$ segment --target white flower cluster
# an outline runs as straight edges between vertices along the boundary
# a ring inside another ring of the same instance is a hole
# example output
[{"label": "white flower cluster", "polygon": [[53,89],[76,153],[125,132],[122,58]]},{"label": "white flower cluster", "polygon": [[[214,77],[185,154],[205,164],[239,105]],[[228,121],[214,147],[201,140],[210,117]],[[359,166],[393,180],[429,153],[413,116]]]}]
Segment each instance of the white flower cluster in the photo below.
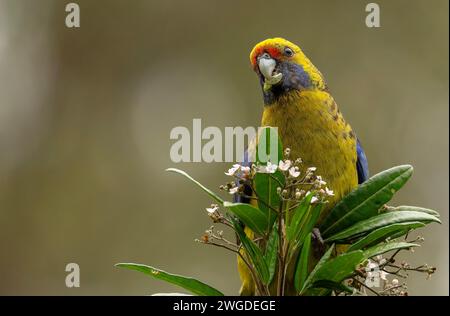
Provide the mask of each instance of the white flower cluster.
[{"label": "white flower cluster", "polygon": [[376,283],[380,280],[387,281],[387,277],[389,273],[386,272],[379,267],[384,264],[387,260],[383,258],[381,256],[377,256],[376,261],[372,260],[369,259],[368,261],[365,269],[367,273],[366,274],[366,284],[371,282],[372,283]]},{"label": "white flower cluster", "polygon": [[225,175],[233,177],[235,181],[231,181],[220,187],[231,195],[243,193],[243,184],[249,184],[256,173],[271,174],[278,172],[284,175],[286,186],[277,188],[277,192],[283,199],[290,200],[300,200],[312,192],[314,193],[311,202],[312,204],[322,202],[326,202],[327,198],[334,196],[334,192],[326,186],[326,181],[320,176],[315,175],[317,167],[302,168],[303,161],[299,158],[295,160],[289,160],[290,150],[288,147],[284,152],[286,159],[280,161],[276,164],[269,162],[264,165],[259,165],[253,164],[250,166],[244,166],[240,164],[235,164],[225,172]]},{"label": "white flower cluster", "polygon": [[216,204],[210,204],[212,205],[208,208],[206,208],[207,213],[210,218],[211,218],[213,222],[218,222],[221,220],[222,216],[219,211],[219,206]]},{"label": "white flower cluster", "polygon": [[251,168],[246,166],[243,166],[239,164],[234,164],[225,174],[229,176],[235,176],[240,171],[243,175],[247,175],[250,174]]}]

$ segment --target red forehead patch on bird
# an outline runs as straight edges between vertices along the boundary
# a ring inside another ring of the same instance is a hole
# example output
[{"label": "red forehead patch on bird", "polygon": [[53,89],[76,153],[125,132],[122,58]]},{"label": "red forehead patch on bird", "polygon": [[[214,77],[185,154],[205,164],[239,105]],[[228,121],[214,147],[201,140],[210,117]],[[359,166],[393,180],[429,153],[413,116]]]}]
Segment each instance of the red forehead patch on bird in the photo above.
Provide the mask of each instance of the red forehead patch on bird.
[{"label": "red forehead patch on bird", "polygon": [[251,62],[253,67],[256,67],[257,63],[257,57],[264,53],[265,52],[267,52],[272,58],[277,59],[281,57],[281,53],[279,49],[278,48],[271,45],[262,45],[254,48],[253,53],[252,51]]}]

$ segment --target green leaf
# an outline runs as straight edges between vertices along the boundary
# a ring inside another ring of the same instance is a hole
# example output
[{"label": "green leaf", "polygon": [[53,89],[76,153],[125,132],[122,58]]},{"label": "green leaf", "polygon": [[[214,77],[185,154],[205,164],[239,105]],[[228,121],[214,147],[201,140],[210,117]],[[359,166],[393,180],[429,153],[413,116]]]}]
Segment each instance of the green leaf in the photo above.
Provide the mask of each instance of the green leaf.
[{"label": "green leaf", "polygon": [[306,237],[304,242],[297,262],[296,267],[294,278],[294,284],[297,291],[300,292],[302,289],[304,285],[308,275],[308,265],[310,252],[311,240],[311,234],[307,237]]},{"label": "green leaf", "polygon": [[330,296],[331,294],[331,290],[324,288],[316,287],[318,288],[312,287],[315,285],[311,285],[304,293],[301,294],[304,296],[315,296],[313,297],[320,296]]},{"label": "green leaf", "polygon": [[307,220],[306,219],[305,225],[302,226],[302,230],[300,232],[300,236],[297,242],[296,248],[301,246],[308,235],[311,235],[312,231],[316,224],[320,216],[321,211],[323,204],[313,204],[309,209]]},{"label": "green leaf", "polygon": [[273,279],[275,273],[277,262],[278,255],[279,237],[277,226],[276,224],[275,224],[270,235],[266,248],[264,258],[268,267],[269,273],[269,277],[268,284],[270,284]]},{"label": "green leaf", "polygon": [[313,279],[314,281],[314,277],[318,270],[320,270],[323,265],[329,260],[335,247],[333,243],[330,247],[321,258],[314,268],[308,276],[299,294],[303,294],[312,284]]},{"label": "green leaf", "polygon": [[259,276],[263,283],[267,285],[270,281],[269,269],[266,262],[261,250],[253,241],[248,238],[243,229],[237,220],[230,216],[229,218],[233,225],[234,229],[238,236],[241,242],[247,256],[251,261],[252,264],[255,268]]},{"label": "green leaf", "polygon": [[286,228],[286,237],[288,241],[293,241],[299,235],[302,228],[301,222],[305,217],[311,207],[310,203],[314,193],[310,193],[303,198],[297,207],[293,210],[293,214],[291,219]]},{"label": "green leaf", "polygon": [[278,214],[273,210],[278,210],[280,205],[281,199],[277,191],[277,187],[283,187],[285,182],[285,177],[281,172],[277,170],[274,174],[260,173],[256,173],[254,177],[254,186],[258,200],[258,207],[268,215],[270,219],[269,224],[268,230],[276,219]]},{"label": "green leaf", "polygon": [[323,289],[328,289],[341,292],[345,292],[351,294],[353,294],[355,290],[354,288],[346,285],[341,282],[335,282],[328,280],[320,280],[315,282],[312,286],[313,287],[318,289],[322,288]]},{"label": "green leaf", "polygon": [[224,202],[223,206],[238,217],[243,223],[256,233],[260,235],[265,235],[268,229],[269,225],[269,220],[268,215],[260,209],[253,206],[249,204],[243,203],[236,203]]},{"label": "green leaf", "polygon": [[361,235],[382,227],[397,223],[408,222],[416,221],[425,223],[432,222],[436,222],[440,223],[440,220],[436,217],[432,215],[422,212],[408,211],[404,211],[400,212],[387,212],[370,218],[365,220],[360,221],[354,225],[330,237],[325,240],[326,242],[343,241],[350,239],[353,237]]},{"label": "green leaf", "polygon": [[373,231],[369,234],[356,242],[349,247],[348,252],[365,248],[366,247],[385,240],[389,237],[394,235],[394,233],[397,237],[399,233],[403,233],[399,235],[401,236],[405,234],[414,229],[419,228],[425,226],[425,224],[420,222],[406,222],[402,223],[394,224],[382,227]]},{"label": "green leaf", "polygon": [[154,278],[168,282],[181,287],[197,295],[206,296],[223,296],[224,294],[208,285],[195,279],[188,277],[168,273],[162,270],[149,266],[141,264],[129,263],[120,263],[115,266],[119,267],[137,271],[141,272],[145,274]]},{"label": "green leaf", "polygon": [[[258,207],[266,213],[269,217],[269,226],[265,229],[269,230],[273,223],[278,216],[274,210],[278,210],[280,205],[281,199],[277,191],[277,187],[283,187],[285,183],[285,177],[278,169],[274,174],[264,173],[257,173],[254,177],[254,188],[258,199]],[[256,161],[257,165],[267,165],[268,160],[273,163],[278,165],[279,160],[283,159],[283,148],[281,140],[278,136],[276,128],[270,127],[263,127],[259,132],[257,149],[256,154]],[[261,157],[260,153],[267,156],[265,157]]]},{"label": "green leaf", "polygon": [[327,262],[315,273],[312,283],[325,280],[339,283],[353,274],[359,264],[365,260],[363,251],[358,250],[356,251],[350,252],[342,254],[332,259]]},{"label": "green leaf", "polygon": [[185,172],[181,170],[174,168],[169,168],[165,171],[177,173],[184,176],[185,177],[194,183],[198,186],[204,191],[217,202],[222,205],[224,202],[218,195],[209,189],[204,186],[199,182],[193,178]]},{"label": "green leaf", "polygon": [[364,251],[364,256],[366,259],[374,257],[393,250],[404,249],[408,249],[414,247],[418,247],[419,245],[418,244],[403,242],[387,242],[389,243],[384,243],[370,248]]},{"label": "green leaf", "polygon": [[389,201],[393,196],[407,181],[411,176],[413,171],[413,167],[409,165],[402,165],[384,171],[375,175],[358,187],[345,197],[332,209],[330,213],[325,219],[320,228],[323,237],[328,237],[362,220],[369,218],[378,214],[379,208]]},{"label": "green leaf", "polygon": [[397,212],[404,211],[413,211],[426,213],[432,215],[436,217],[440,217],[440,215],[437,211],[429,209],[413,206],[402,206],[392,207],[388,206],[387,209],[387,211]]},{"label": "green leaf", "polygon": [[[256,155],[256,162],[263,165],[267,164],[269,159],[272,163],[278,164],[279,160],[283,159],[283,147],[282,142],[278,135],[277,129],[273,127],[263,127],[259,132],[257,148]],[[276,144],[273,143],[275,140]]]},{"label": "green leaf", "polygon": [[[407,231],[406,234],[404,231],[401,231],[394,233],[390,236],[389,235],[389,240],[387,241],[392,241],[402,236],[406,235]],[[374,243],[373,245],[375,245]]]}]

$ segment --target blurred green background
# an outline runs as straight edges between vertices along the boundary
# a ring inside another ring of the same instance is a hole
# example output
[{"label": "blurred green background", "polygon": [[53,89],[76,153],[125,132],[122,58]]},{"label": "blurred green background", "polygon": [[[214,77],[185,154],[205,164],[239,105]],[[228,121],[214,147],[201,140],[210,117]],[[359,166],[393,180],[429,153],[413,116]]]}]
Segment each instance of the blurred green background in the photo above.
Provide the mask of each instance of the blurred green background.
[{"label": "blurred green background", "polygon": [[[413,264],[429,263],[439,268],[428,282],[422,274],[411,275],[409,282],[411,295],[448,295],[449,128],[448,61],[448,0],[418,1],[375,1],[381,6],[381,28],[370,29],[365,26],[365,6],[370,1],[220,1],[75,1],[81,6],[81,29],[65,28],[65,5],[70,1],[52,0],[0,0],[0,294],[113,295],[149,294],[160,291],[177,291],[173,287],[136,273],[114,268],[114,263],[131,261],[150,264],[178,273],[197,277],[229,294],[237,294],[239,283],[234,257],[220,249],[206,247],[193,242],[211,224],[203,209],[211,203],[204,194],[180,177],[163,171],[167,166],[185,169],[209,187],[216,188],[227,179],[222,175],[228,164],[171,163],[169,132],[175,126],[191,126],[193,118],[202,118],[204,126],[258,126],[262,110],[262,98],[256,76],[250,69],[248,55],[254,44],[268,37],[283,36],[300,45],[324,75],[338,104],[364,144],[372,174],[398,164],[411,163],[415,168],[414,176],[392,203],[428,207],[441,211],[443,225],[431,225],[419,233],[427,239],[409,260]],[[81,270],[81,288],[71,289],[65,287],[65,265],[70,262],[79,263]]]}]

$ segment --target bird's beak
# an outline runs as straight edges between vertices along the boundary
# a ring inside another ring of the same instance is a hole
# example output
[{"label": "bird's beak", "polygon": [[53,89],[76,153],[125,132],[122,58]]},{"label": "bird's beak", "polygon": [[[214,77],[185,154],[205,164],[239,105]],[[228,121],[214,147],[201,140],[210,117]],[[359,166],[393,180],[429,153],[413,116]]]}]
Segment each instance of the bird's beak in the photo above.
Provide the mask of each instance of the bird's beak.
[{"label": "bird's beak", "polygon": [[264,76],[264,89],[265,91],[269,90],[272,86],[277,84],[281,81],[282,77],[282,73],[277,73],[276,70],[276,65],[277,65],[276,61],[272,58],[266,53],[258,57],[258,65],[260,73]]}]

